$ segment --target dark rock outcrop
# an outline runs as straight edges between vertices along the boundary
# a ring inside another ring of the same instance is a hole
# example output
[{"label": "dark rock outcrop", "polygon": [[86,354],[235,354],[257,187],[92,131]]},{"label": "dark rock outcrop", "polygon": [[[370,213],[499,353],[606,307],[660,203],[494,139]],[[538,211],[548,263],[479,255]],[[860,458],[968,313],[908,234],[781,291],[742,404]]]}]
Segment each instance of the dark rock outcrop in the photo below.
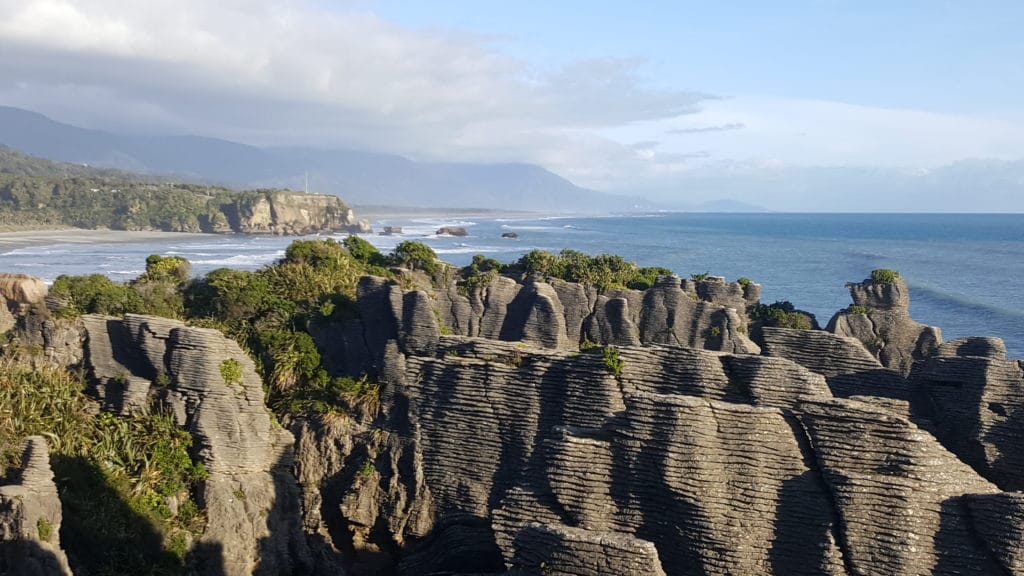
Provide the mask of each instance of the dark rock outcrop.
[{"label": "dark rock outcrop", "polygon": [[23,576],[70,576],[71,572],[60,542],[60,531],[62,520],[62,509],[50,464],[46,442],[42,436],[32,436],[24,441],[21,462],[21,470],[17,471],[14,483],[0,486],[0,573]]},{"label": "dark rock outcrop", "polygon": [[454,227],[446,226],[438,229],[435,234],[439,236],[448,236],[463,237],[468,236],[468,231],[463,227]]}]

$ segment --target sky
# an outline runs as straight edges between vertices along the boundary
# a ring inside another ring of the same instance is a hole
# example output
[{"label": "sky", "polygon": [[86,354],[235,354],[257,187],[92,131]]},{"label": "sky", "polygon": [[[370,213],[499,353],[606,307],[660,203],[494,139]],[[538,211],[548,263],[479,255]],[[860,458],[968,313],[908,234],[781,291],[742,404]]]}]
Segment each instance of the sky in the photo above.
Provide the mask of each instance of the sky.
[{"label": "sky", "polygon": [[[735,199],[765,204],[774,200],[761,183],[782,173],[798,180],[825,170],[888,170],[902,175],[941,174],[950,165],[1005,172],[1024,157],[1024,5],[1016,0],[941,1],[802,0],[710,2],[664,1],[554,1],[226,0],[222,1],[0,0],[0,104],[24,107],[72,124],[135,133],[187,133],[225,138],[258,145],[297,145],[391,152],[426,161],[517,162],[539,164],[585,187],[662,199],[686,196],[704,200],[723,193],[706,183],[745,177],[747,185],[728,188]],[[1024,204],[999,204],[1009,195],[1003,189],[985,209],[1024,209]]]}]

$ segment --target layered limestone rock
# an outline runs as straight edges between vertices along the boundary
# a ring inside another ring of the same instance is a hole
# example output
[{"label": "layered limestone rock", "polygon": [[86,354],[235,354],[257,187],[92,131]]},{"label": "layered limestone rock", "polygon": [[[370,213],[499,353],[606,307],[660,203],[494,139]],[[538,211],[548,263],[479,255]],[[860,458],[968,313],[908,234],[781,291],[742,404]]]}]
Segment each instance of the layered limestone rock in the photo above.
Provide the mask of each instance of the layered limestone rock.
[{"label": "layered limestone rock", "polygon": [[964,461],[1005,490],[1024,490],[1024,365],[1021,361],[1005,359],[1005,346],[995,338],[972,338],[951,341],[939,348],[939,355],[917,365],[913,379],[927,399],[938,437]]},{"label": "layered limestone rock", "polygon": [[996,493],[996,489],[938,443],[935,438],[904,419],[877,407],[849,400],[808,401],[798,408],[796,416],[803,425],[814,448],[813,453],[841,521],[844,556],[852,574],[999,574],[1000,566],[979,539],[965,501],[965,494]]},{"label": "layered limestone rock", "polygon": [[14,483],[0,486],[0,573],[23,576],[70,576],[71,572],[60,542],[60,531],[62,520],[62,508],[50,466],[47,447],[44,437],[34,436],[26,439],[23,445],[20,470],[15,474]]},{"label": "layered limestone rock", "polygon": [[356,222],[352,211],[336,196],[286,191],[272,191],[252,197],[242,197],[226,209],[227,218],[232,230],[239,233],[260,234],[308,234],[323,231],[342,231],[366,233],[371,231],[369,225],[365,220]]},{"label": "layered limestone rock", "polygon": [[1004,568],[1006,574],[1024,574],[1024,493],[1000,493],[994,494],[967,495],[966,499],[971,515],[973,526],[992,554]]},{"label": "layered limestone rock", "polygon": [[518,575],[596,576],[615,574],[640,574],[652,576],[664,576],[657,550],[652,543],[613,532],[604,533],[561,526],[557,527],[531,525],[518,532],[514,543],[515,553],[513,564],[518,568],[511,573]]},{"label": "layered limestone rock", "polygon": [[[574,574],[999,574],[1020,552],[1014,533],[988,545],[971,500],[1000,492],[905,417],[907,404],[891,398],[835,399],[830,388],[836,375],[885,370],[858,342],[821,332],[820,350],[828,352],[812,369],[787,359],[656,345],[618,348],[615,354],[560,351],[520,343],[442,336],[428,353],[403,354],[397,338],[386,343],[381,354],[384,411],[373,423],[348,420],[333,431],[307,424],[298,441],[304,492],[318,494],[306,505],[307,531],[319,530],[336,550],[351,550],[353,573],[373,573],[373,559],[390,558],[402,574],[449,573]],[[989,516],[985,529],[994,534],[1001,521],[1015,527],[1012,506],[1000,504],[1010,520]],[[884,371],[905,385],[900,374]]]},{"label": "layered limestone rock", "polygon": [[196,559],[201,570],[229,575],[286,573],[307,568],[312,562],[300,528],[298,487],[291,472],[293,436],[274,424],[265,406],[262,382],[252,362],[236,343],[215,330],[189,327],[175,320],[129,314],[124,320],[95,316],[81,318],[87,332],[86,362],[98,385],[95,391],[105,408],[122,412],[146,410],[154,400],[170,407],[179,423],[193,435],[197,456],[210,472],[200,496],[209,520],[197,548]]},{"label": "layered limestone rock", "polygon": [[910,398],[911,390],[902,375],[895,371],[884,367],[880,361],[870,353],[857,338],[845,337],[818,330],[801,330],[782,328],[762,327],[763,353],[768,356],[786,358],[826,378],[834,394],[841,397],[860,396],[878,396],[906,400]]},{"label": "layered limestone rock", "polygon": [[[546,348],[575,350],[583,343],[635,346],[641,344],[665,344],[738,353],[759,353],[759,347],[746,336],[745,298],[756,298],[757,291],[734,283],[682,281],[674,277],[660,277],[654,287],[646,291],[615,289],[599,295],[595,288],[555,279],[548,283],[532,276],[521,283],[500,275],[483,286],[467,292],[453,282],[431,291],[405,291],[394,281],[373,277],[360,278],[357,290],[360,318],[311,329],[321,349],[325,350],[332,373],[355,375],[379,372],[385,341],[396,340],[403,354],[420,354],[429,351],[442,333],[522,343]],[[739,309],[699,299],[698,291],[730,302]]]},{"label": "layered limestone rock", "polygon": [[905,376],[909,374],[914,363],[935,354],[942,340],[939,328],[922,325],[912,320],[909,314],[909,294],[906,284],[902,278],[897,277],[890,281],[882,282],[867,279],[859,283],[847,284],[854,304],[850,309],[838,312],[830,321],[826,329],[836,335],[856,338],[879,359],[883,366],[899,371]]}]

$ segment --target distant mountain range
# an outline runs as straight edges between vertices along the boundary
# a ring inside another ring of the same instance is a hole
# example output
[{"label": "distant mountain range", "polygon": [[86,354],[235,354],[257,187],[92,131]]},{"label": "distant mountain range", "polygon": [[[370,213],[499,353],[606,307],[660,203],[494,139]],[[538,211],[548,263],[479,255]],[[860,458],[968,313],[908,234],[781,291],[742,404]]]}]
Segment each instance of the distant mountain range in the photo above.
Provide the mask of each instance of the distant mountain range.
[{"label": "distant mountain range", "polygon": [[460,208],[480,208],[590,212],[641,210],[659,207],[641,198],[620,196],[585,189],[541,167],[524,164],[486,164],[420,163],[395,155],[350,151],[331,151],[302,148],[261,148],[224,140],[195,136],[131,136],[66,125],[37,113],[10,107],[0,107],[0,142],[35,156],[49,159],[240,188],[269,187],[304,188],[307,177],[310,191],[336,194],[350,204]]}]

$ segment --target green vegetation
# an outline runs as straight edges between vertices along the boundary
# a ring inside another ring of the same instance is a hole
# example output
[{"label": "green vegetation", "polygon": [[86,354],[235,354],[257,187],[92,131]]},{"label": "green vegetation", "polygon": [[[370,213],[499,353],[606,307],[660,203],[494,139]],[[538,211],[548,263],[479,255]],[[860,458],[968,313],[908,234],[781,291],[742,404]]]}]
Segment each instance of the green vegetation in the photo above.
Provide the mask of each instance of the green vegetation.
[{"label": "green vegetation", "polygon": [[541,250],[535,250],[526,254],[513,265],[505,267],[505,271],[523,276],[537,275],[593,285],[602,291],[617,288],[627,288],[641,290],[650,288],[658,276],[673,274],[670,270],[658,267],[641,268],[618,255],[602,254],[592,257],[578,251],[565,249],[557,255]]},{"label": "green vegetation", "polygon": [[878,284],[888,285],[893,283],[896,279],[900,277],[899,273],[897,271],[890,269],[876,269],[871,272],[871,280]]},{"label": "green vegetation", "polygon": [[[238,231],[239,215],[248,212],[260,202],[270,200],[283,191],[267,189],[239,192],[220,187],[148,181],[137,175],[111,170],[101,170],[70,164],[55,163],[30,157],[8,148],[0,148],[0,226],[8,228],[51,227],[108,228],[118,230],[156,230],[186,232],[223,232]],[[340,201],[335,211],[348,209]]]},{"label": "green vegetation", "polygon": [[466,295],[473,290],[487,286],[491,282],[498,276],[503,265],[495,259],[479,255],[474,255],[470,265],[462,269],[461,275],[462,279],[459,283],[460,291]]},{"label": "green vegetation", "polygon": [[[159,412],[144,416],[119,417],[97,411],[93,401],[85,395],[82,377],[47,366],[33,369],[4,362],[0,367],[0,446],[0,469],[5,477],[20,465],[20,447],[24,436],[45,435],[51,452],[51,461],[64,509],[63,542],[73,559],[75,573],[118,574],[179,574],[183,571],[184,549],[177,550],[171,545],[201,533],[204,521],[191,496],[207,475],[204,467],[190,458],[191,436],[175,424],[172,417]],[[53,528],[48,521],[36,525],[40,538],[49,539]],[[172,498],[178,502],[177,513],[167,504]]]},{"label": "green vegetation", "polygon": [[46,518],[40,517],[37,521],[36,525],[37,527],[37,534],[40,541],[49,542],[53,534],[53,525]]},{"label": "green vegetation", "polygon": [[619,349],[614,346],[606,346],[603,350],[602,354],[604,365],[611,373],[617,377],[621,376],[624,365],[624,361],[621,359]]},{"label": "green vegetation", "polygon": [[708,280],[711,276],[711,273],[707,271],[700,273],[691,274],[691,279],[696,282],[700,282]]},{"label": "green vegetation", "polygon": [[438,272],[440,268],[436,253],[428,246],[422,242],[414,241],[403,241],[397,245],[388,259],[389,263],[393,265],[406,267],[412,270],[421,270],[430,274]]},{"label": "green vegetation", "polygon": [[243,373],[240,362],[232,358],[229,358],[224,360],[220,363],[219,370],[224,383],[230,386],[237,385],[241,385],[242,381]]},{"label": "green vegetation", "polygon": [[50,290],[50,295],[61,302],[62,306],[58,312],[58,316],[75,317],[81,314],[91,313],[121,316],[126,313],[137,313],[143,310],[142,297],[128,285],[116,283],[99,273],[86,276],[70,276],[62,275],[56,278]]},{"label": "green vegetation", "polygon": [[864,306],[856,305],[852,305],[847,308],[847,314],[869,314],[869,308]]},{"label": "green vegetation", "polygon": [[741,277],[736,281],[741,287],[745,288],[749,285],[753,283],[753,282],[750,278],[746,277]]},{"label": "green vegetation", "polygon": [[778,301],[770,305],[758,304],[748,309],[748,316],[752,321],[760,323],[764,326],[805,330],[809,330],[813,328],[811,321],[806,315],[796,310],[794,306],[788,301]]}]

